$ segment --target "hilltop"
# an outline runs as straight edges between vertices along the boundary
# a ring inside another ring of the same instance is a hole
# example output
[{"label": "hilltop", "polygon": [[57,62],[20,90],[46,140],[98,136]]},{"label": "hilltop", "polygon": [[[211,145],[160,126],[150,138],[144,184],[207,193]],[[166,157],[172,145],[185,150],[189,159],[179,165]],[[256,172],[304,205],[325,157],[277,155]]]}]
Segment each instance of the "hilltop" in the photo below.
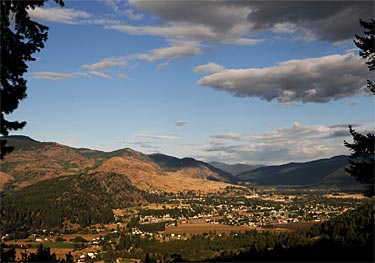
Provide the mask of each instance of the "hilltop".
[{"label": "hilltop", "polygon": [[202,162],[189,158],[181,159],[170,157],[179,165],[165,164],[152,160],[157,156],[149,156],[128,148],[108,152],[79,148],[75,148],[52,142],[40,142],[25,136],[11,136],[6,138],[10,145],[15,146],[15,150],[1,161],[1,184],[3,191],[1,214],[4,229],[22,228],[26,219],[28,225],[38,228],[44,227],[55,228],[63,227],[60,222],[64,222],[64,227],[85,226],[98,223],[107,223],[113,221],[114,215],[112,210],[116,208],[145,204],[157,198],[154,192],[160,195],[169,194],[174,194],[192,191],[203,193],[224,191],[228,186],[232,186],[234,181],[231,175]]},{"label": "hilltop", "polygon": [[[1,177],[4,184],[8,182],[8,188],[22,188],[44,180],[80,174],[90,174],[113,173],[120,174],[124,176],[129,180],[131,184],[142,190],[160,190],[168,192],[175,192],[191,190],[205,190],[209,189],[218,190],[225,187],[229,184],[234,182],[233,176],[203,162],[198,161],[191,158],[179,159],[171,156],[177,166],[170,163],[166,164],[161,163],[155,156],[149,156],[140,152],[127,148],[109,152],[80,148],[75,148],[60,144],[51,142],[40,142],[25,136],[7,136],[8,144],[14,146],[16,150],[12,153],[6,156],[5,160],[1,161]],[[207,189],[202,185],[210,185]]]},{"label": "hilltop", "polygon": [[4,229],[22,228],[26,221],[28,226],[56,228],[62,227],[61,222],[70,227],[112,222],[114,217],[113,210],[119,208],[145,204],[170,196],[194,192],[201,194],[224,194],[237,195],[242,191],[250,191],[242,184],[248,184],[252,187],[263,186],[285,186],[343,190],[359,190],[362,186],[344,172],[344,168],[348,162],[348,156],[340,156],[303,163],[291,163],[283,165],[261,167],[235,175],[231,174],[204,162],[190,158],[181,158],[160,154],[147,155],[129,148],[109,152],[80,148],[75,148],[52,142],[40,142],[25,136],[11,136],[6,139],[17,148],[1,162],[0,185],[2,189],[2,205],[1,212]]},{"label": "hilltop", "polygon": [[348,156],[336,156],[329,158],[300,163],[289,163],[280,165],[266,166],[240,164],[230,165],[218,162],[207,163],[191,158],[179,158],[163,154],[155,154],[147,155],[129,148],[120,149],[110,152],[106,152],[83,148],[75,148],[52,142],[40,142],[26,136],[8,136],[7,141],[17,149],[1,162],[0,186],[18,189],[38,182],[43,180],[79,174],[87,174],[114,173],[123,175],[137,188],[143,190],[159,190],[167,192],[200,191],[217,191],[233,184],[242,183],[263,186],[297,186],[329,188],[344,190],[357,190],[363,187],[345,172],[344,168],[348,163]]}]

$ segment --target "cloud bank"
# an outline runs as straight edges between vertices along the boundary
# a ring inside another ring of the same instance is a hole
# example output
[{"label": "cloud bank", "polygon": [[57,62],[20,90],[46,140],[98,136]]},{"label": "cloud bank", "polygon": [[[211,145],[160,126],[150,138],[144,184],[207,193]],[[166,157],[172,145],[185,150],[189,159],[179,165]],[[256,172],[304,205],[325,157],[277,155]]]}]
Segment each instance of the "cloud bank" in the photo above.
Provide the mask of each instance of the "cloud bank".
[{"label": "cloud bank", "polygon": [[[350,154],[343,143],[344,139],[350,141],[351,136],[349,132],[348,124],[340,124],[328,126],[320,125],[306,125],[296,122],[294,124],[261,134],[255,135],[225,134],[218,134],[210,136],[215,140],[210,140],[201,148],[200,157],[205,160],[212,160],[223,161],[229,163],[240,162],[254,164],[258,163],[267,164],[280,164],[292,161],[306,161],[335,156],[333,155]],[[362,127],[358,130],[363,130],[367,127]]]},{"label": "cloud bank", "polygon": [[[279,34],[289,34],[298,39],[327,41],[332,42],[339,42],[353,39],[354,35],[362,31],[359,22],[360,18],[366,20],[373,18],[374,2],[370,1],[241,1],[224,0],[220,1],[209,0],[191,1],[169,0],[146,1],[142,0],[131,0],[127,2],[110,0],[105,0],[104,4],[110,7],[114,14],[109,14],[110,18],[117,14],[116,19],[100,18],[92,18],[88,12],[66,8],[37,8],[29,10],[31,17],[40,21],[48,21],[67,24],[96,24],[104,26],[104,28],[123,32],[134,35],[149,35],[193,41],[205,41],[243,45],[252,45],[260,43],[264,40],[254,35],[269,31]],[[153,20],[159,23],[135,25],[126,23],[123,18],[135,21],[145,20],[145,14],[151,16]]]},{"label": "cloud bank", "polygon": [[130,0],[129,4],[140,10],[159,18],[165,26],[143,26],[137,27],[125,25],[110,27],[114,29],[132,34],[146,34],[170,37],[180,37],[202,41],[208,41],[237,44],[258,44],[261,39],[254,39],[248,36],[263,31],[269,31],[282,34],[296,34],[305,39],[315,39],[333,42],[338,42],[352,39],[354,34],[360,32],[359,18],[367,20],[373,17],[374,1],[224,1],[212,1],[208,0],[196,1],[161,0],[156,1]]},{"label": "cloud bank", "polygon": [[257,97],[261,99],[269,101],[276,100],[281,103],[296,102],[313,102],[324,103],[329,101],[351,96],[369,94],[366,86],[366,79],[371,77],[366,65],[359,56],[349,53],[344,55],[333,55],[317,58],[312,58],[286,61],[272,67],[262,68],[236,69],[227,69],[211,75],[201,78],[198,82],[199,85],[211,87],[215,89],[228,92],[240,97]]}]

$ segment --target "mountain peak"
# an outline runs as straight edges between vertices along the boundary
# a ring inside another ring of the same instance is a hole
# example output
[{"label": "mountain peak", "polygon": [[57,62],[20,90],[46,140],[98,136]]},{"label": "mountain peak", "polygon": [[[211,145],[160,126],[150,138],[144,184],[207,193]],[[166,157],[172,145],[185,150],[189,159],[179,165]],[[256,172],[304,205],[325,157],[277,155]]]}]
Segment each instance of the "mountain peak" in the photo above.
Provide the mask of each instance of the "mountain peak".
[{"label": "mountain peak", "polygon": [[7,145],[11,146],[15,148],[15,150],[24,150],[42,146],[43,144],[42,142],[35,140],[28,136],[22,135],[11,135],[9,136],[5,136],[1,137],[1,139],[5,139],[7,141]]},{"label": "mountain peak", "polygon": [[24,135],[11,135],[7,136],[2,136],[1,139],[9,139],[20,140],[34,142],[40,142],[36,140],[35,140],[32,138],[28,136]]}]

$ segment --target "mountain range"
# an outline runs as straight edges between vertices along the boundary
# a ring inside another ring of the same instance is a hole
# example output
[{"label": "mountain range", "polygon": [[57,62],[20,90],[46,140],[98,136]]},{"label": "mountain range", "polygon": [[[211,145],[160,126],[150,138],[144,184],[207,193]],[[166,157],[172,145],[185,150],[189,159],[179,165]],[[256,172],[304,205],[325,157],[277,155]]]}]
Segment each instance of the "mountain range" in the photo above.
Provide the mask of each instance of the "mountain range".
[{"label": "mountain range", "polygon": [[[210,190],[215,191],[226,187],[235,181],[233,176],[205,163],[189,158],[180,159],[164,155],[147,155],[127,148],[109,152],[105,152],[82,148],[74,148],[56,143],[37,141],[25,136],[8,136],[7,140],[9,145],[13,145],[16,150],[7,156],[1,163],[1,180],[4,184],[8,183],[8,187],[19,189],[44,180],[80,174],[96,174],[111,173],[120,174],[136,187],[141,190],[162,190],[168,192],[178,192],[188,190]],[[210,182],[210,188],[203,186],[205,182]]]},{"label": "mountain range", "polygon": [[235,177],[240,181],[260,185],[283,185],[296,186],[329,187],[343,190],[356,189],[360,189],[363,187],[356,180],[345,172],[344,168],[348,163],[348,156],[341,155],[343,156],[335,156],[331,158],[315,160],[313,161],[301,163],[290,163],[281,165],[261,167],[244,172]]},{"label": "mountain range", "polygon": [[[242,165],[224,165],[216,163],[207,163],[191,158],[178,158],[162,154],[147,155],[128,148],[107,152],[81,148],[75,148],[52,142],[40,142],[25,136],[10,136],[5,139],[16,148],[1,161],[0,184],[1,190],[1,222],[4,229],[12,230],[22,228],[25,224],[37,227],[61,228],[61,222],[70,227],[110,222],[113,218],[113,209],[131,205],[145,204],[172,194],[179,194],[188,192],[211,193],[222,193],[234,187],[246,189],[245,183],[251,186],[278,185],[276,186],[310,187],[341,190],[355,190],[363,187],[344,172],[344,168],[348,163],[348,156],[340,156],[303,163],[291,163],[282,165],[257,167]],[[251,169],[244,172],[240,171],[246,167]]]},{"label": "mountain range", "polygon": [[79,174],[89,174],[114,173],[123,175],[132,185],[141,190],[162,190],[168,192],[176,192],[192,190],[213,191],[218,191],[232,184],[245,183],[253,185],[276,185],[322,187],[332,187],[338,189],[358,189],[362,186],[346,173],[343,168],[348,164],[348,156],[336,156],[329,158],[300,163],[291,163],[269,166],[242,164],[229,165],[221,162],[212,162],[208,163],[190,158],[178,158],[159,153],[147,155],[128,148],[107,152],[82,148],[75,148],[52,142],[40,142],[26,136],[7,136],[7,143],[14,146],[16,150],[1,161],[0,186],[17,189],[28,186],[43,180]]},{"label": "mountain range", "polygon": [[228,164],[216,161],[212,161],[214,162],[209,162],[209,164],[221,170],[231,174],[234,176],[236,176],[240,174],[248,171],[253,170],[260,167],[264,167],[266,165],[253,165],[240,163],[234,164]]}]

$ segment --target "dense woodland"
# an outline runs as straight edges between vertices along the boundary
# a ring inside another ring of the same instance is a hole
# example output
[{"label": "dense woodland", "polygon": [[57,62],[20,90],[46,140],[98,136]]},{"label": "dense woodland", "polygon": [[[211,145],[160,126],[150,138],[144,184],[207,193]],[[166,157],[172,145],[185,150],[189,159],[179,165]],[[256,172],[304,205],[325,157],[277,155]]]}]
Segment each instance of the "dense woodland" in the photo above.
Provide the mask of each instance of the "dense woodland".
[{"label": "dense woodland", "polygon": [[135,202],[145,202],[139,191],[128,182],[126,177],[113,173],[104,173],[102,174],[82,175],[63,177],[42,181],[18,191],[13,191],[2,197],[1,215],[2,227],[2,233],[18,233],[18,238],[23,238],[22,232],[26,233],[27,230],[45,228],[61,228],[63,224],[79,224],[82,228],[97,223],[107,223],[115,221],[112,209],[120,206],[122,207]]}]

